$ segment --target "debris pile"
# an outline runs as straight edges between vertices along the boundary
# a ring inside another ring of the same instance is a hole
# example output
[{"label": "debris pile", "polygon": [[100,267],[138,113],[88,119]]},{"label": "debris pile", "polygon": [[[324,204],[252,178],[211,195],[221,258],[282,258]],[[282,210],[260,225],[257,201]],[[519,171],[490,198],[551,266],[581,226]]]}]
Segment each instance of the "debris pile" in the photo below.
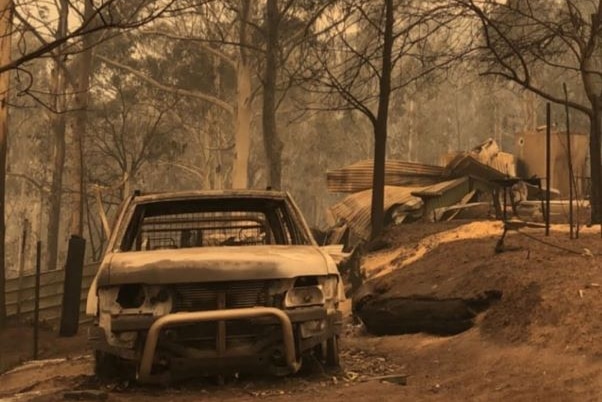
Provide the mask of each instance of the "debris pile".
[{"label": "debris pile", "polygon": [[343,370],[342,381],[348,382],[377,381],[387,381],[405,385],[405,381],[408,376],[403,373],[405,368],[398,365],[383,356],[372,355],[363,350],[353,349],[341,351],[341,358],[343,362]]},{"label": "debris pile", "polygon": [[[450,153],[442,156],[442,166],[435,166],[397,160],[387,160],[385,170],[385,224],[399,224],[419,221],[434,222],[449,221],[455,219],[482,219],[493,218],[500,219],[504,216],[511,216],[534,222],[543,220],[543,197],[546,192],[542,187],[545,183],[534,177],[522,178],[516,176],[526,169],[531,161],[527,159],[516,159],[513,154],[502,152],[495,140],[489,139],[468,151]],[[343,243],[347,251],[358,243],[368,241],[370,233],[371,199],[372,195],[371,184],[373,169],[373,161],[362,161],[355,164],[327,172],[328,189],[332,192],[352,193],[328,209],[327,217],[331,230],[327,237],[326,244]],[[568,201],[558,199],[563,195],[557,190],[551,187],[551,222],[565,222],[568,215]],[[583,221],[587,215],[588,202],[582,199],[578,204],[578,214]],[[512,186],[505,182],[511,180]],[[344,239],[340,233],[345,233]]]}]

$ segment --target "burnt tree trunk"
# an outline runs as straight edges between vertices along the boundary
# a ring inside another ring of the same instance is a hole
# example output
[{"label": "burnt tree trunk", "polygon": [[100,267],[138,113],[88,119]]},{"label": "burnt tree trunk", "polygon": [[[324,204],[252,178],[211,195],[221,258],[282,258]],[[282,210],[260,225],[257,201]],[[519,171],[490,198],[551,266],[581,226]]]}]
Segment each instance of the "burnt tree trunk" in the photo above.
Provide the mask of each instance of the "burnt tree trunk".
[{"label": "burnt tree trunk", "polygon": [[55,270],[57,267],[58,247],[60,234],[60,220],[62,197],[63,171],[65,162],[65,136],[66,126],[64,114],[60,114],[53,117],[52,128],[54,135],[53,169],[49,208],[48,228],[47,237],[47,260],[46,265],[48,270]]},{"label": "burnt tree trunk", "polygon": [[[73,130],[73,179],[75,186],[75,190],[73,194],[73,202],[71,217],[70,231],[72,235],[83,236],[83,222],[85,190],[84,179],[83,140],[87,125],[87,113],[89,96],[88,95],[90,79],[92,59],[92,51],[93,39],[91,34],[84,35],[82,44],[84,51],[79,55],[77,77],[76,85],[74,85],[76,115]],[[91,19],[94,11],[92,0],[85,0],[84,19],[88,20]]]},{"label": "burnt tree trunk", "polygon": [[[61,48],[54,57],[54,62],[51,80],[51,91],[54,97],[54,109],[55,114],[51,115],[51,125],[54,136],[53,168],[50,200],[48,229],[47,236],[47,258],[46,265],[48,270],[55,270],[57,266],[58,249],[60,233],[60,222],[63,180],[63,175],[65,160],[65,134],[66,128],[65,115],[63,112],[65,93],[65,80],[61,64],[63,61],[61,55]],[[68,0],[61,0],[60,5],[58,25],[55,38],[59,39],[65,36],[67,32],[68,6]]]},{"label": "burnt tree trunk", "polygon": [[247,48],[249,33],[248,27],[251,8],[251,0],[241,0],[240,5],[241,9],[240,14],[239,40],[240,44],[239,49],[239,57],[236,70],[237,78],[237,101],[235,131],[235,155],[232,174],[232,188],[248,188],[248,164],[250,151],[251,121],[252,112],[251,105],[252,94],[251,81],[251,69],[249,65],[248,49]]},{"label": "burnt tree trunk", "polygon": [[386,145],[386,128],[382,127],[382,122],[377,122],[374,128],[375,141],[374,156],[373,183],[373,187],[371,203],[371,240],[380,235],[384,226],[384,202],[385,180]]},{"label": "burnt tree trunk", "polygon": [[382,232],[384,225],[384,203],[386,148],[388,115],[391,89],[392,57],[392,49],[394,40],[393,33],[393,25],[394,21],[393,12],[393,0],[386,0],[385,5],[385,23],[382,62],[382,69],[379,84],[379,98],[378,111],[376,119],[373,123],[375,144],[374,153],[373,184],[371,211],[371,238],[373,239],[378,236]]},{"label": "burnt tree trunk", "polygon": [[[8,135],[8,101],[10,81],[10,70],[0,74],[0,329],[6,325],[6,309],[5,286],[6,271],[5,258],[5,206],[6,184],[7,141]],[[11,56],[11,42],[12,20],[13,4],[12,0],[0,0],[0,65],[6,65],[10,62]]]},{"label": "burnt tree trunk", "polygon": [[266,51],[266,55],[263,88],[263,106],[262,115],[264,148],[268,165],[268,180],[267,185],[274,189],[281,189],[281,157],[283,148],[283,144],[279,137],[276,122],[276,97],[278,42],[278,35],[280,18],[278,8],[277,0],[267,0],[266,7],[266,24],[267,30]]}]

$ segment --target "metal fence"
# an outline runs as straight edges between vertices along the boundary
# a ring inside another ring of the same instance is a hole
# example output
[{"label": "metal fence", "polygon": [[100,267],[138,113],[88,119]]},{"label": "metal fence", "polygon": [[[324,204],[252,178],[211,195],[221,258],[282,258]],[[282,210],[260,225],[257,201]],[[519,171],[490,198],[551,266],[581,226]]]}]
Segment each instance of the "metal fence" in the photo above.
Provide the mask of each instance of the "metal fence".
[{"label": "metal fence", "polygon": [[[35,274],[30,274],[17,278],[7,279],[6,284],[6,293],[7,315],[10,317],[16,317],[22,321],[32,320],[33,316],[35,300]],[[60,319],[61,313],[65,270],[55,270],[41,273],[40,280],[40,296],[39,307],[40,321],[50,322],[54,322]],[[86,299],[88,290],[98,268],[98,263],[90,264],[84,266],[82,282],[80,311],[82,314],[82,320],[85,312]]]}]

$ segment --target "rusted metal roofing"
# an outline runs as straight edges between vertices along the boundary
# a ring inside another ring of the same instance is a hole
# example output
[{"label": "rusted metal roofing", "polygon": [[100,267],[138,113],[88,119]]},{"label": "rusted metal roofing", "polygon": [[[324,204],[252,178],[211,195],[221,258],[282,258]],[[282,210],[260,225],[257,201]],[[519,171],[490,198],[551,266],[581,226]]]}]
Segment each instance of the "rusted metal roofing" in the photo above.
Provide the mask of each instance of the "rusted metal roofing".
[{"label": "rusted metal roofing", "polygon": [[469,154],[459,154],[446,166],[444,176],[453,178],[465,176],[471,176],[480,178],[484,180],[494,180],[507,178],[509,175],[493,167],[481,162],[476,158]]},{"label": "rusted metal roofing", "polygon": [[442,208],[449,207],[456,204],[464,199],[466,195],[472,193],[473,196],[476,192],[473,188],[473,183],[474,179],[466,176],[457,179],[445,181],[413,193],[413,195],[421,197],[424,203],[422,218],[428,221],[437,221],[436,211]]},{"label": "rusted metal roofing", "polygon": [[495,140],[491,138],[475,147],[469,153],[482,163],[492,167],[510,176],[516,176],[516,167],[514,155],[506,152],[502,152],[499,146]]},{"label": "rusted metal roofing", "polygon": [[[385,167],[385,184],[392,186],[426,186],[438,182],[445,169],[440,166],[436,166],[398,160],[387,160]],[[372,188],[373,164],[373,160],[364,160],[342,168],[331,170],[327,172],[327,184],[329,192],[356,192]]]},{"label": "rusted metal roofing", "polygon": [[500,151],[498,144],[493,139],[489,139],[468,152],[460,152],[453,154],[448,154],[443,156],[445,168],[445,175],[449,177],[458,177],[464,175],[469,175],[482,178],[486,180],[499,179],[516,176],[516,164],[514,155]]},{"label": "rusted metal roofing", "polygon": [[[350,230],[357,236],[365,240],[369,240],[371,228],[371,204],[372,190],[366,190],[348,196],[338,203],[330,207],[330,211],[336,220],[344,220],[347,224]],[[409,187],[385,186],[384,208],[386,213],[392,206],[404,204],[409,208],[418,209],[422,204],[421,199],[412,195],[412,193],[424,189],[421,187]]]},{"label": "rusted metal roofing", "polygon": [[441,182],[418,191],[413,192],[412,194],[418,197],[424,198],[441,196],[447,191],[456,187],[457,186],[469,181],[469,177],[465,176],[455,179]]},{"label": "rusted metal roofing", "polygon": [[514,155],[507,153],[503,152],[499,152],[496,157],[490,160],[487,164],[495,169],[508,175],[508,176],[515,177],[516,175],[516,164]]},{"label": "rusted metal roofing", "polygon": [[[392,211],[393,206],[400,205],[402,215],[407,211],[412,214],[423,205],[422,210],[427,217],[437,208],[448,207],[460,201],[473,190],[490,189],[490,180],[501,179],[516,176],[516,167],[513,155],[501,152],[495,140],[489,139],[469,151],[444,156],[445,167],[393,160],[387,161],[385,171],[385,213]],[[370,235],[370,224],[373,164],[373,160],[364,160],[343,168],[327,171],[328,189],[332,192],[356,192],[330,208],[331,214],[335,221],[344,220],[355,236],[367,240]],[[395,212],[401,211],[396,207]]]}]

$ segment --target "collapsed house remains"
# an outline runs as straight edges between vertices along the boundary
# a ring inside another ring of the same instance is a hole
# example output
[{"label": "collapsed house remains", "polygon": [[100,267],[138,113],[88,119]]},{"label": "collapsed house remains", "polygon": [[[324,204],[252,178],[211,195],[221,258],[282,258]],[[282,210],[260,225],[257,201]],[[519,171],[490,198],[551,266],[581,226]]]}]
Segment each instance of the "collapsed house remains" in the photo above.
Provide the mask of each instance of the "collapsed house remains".
[{"label": "collapsed house remains", "polygon": [[[385,215],[387,224],[407,223],[419,220],[434,221],[445,221],[457,218],[471,219],[494,217],[501,217],[504,206],[511,209],[510,213],[526,220],[541,220],[543,215],[541,199],[545,191],[539,186],[520,181],[506,193],[500,183],[506,179],[521,177],[526,178],[545,177],[545,167],[542,140],[545,136],[540,133],[521,133],[516,136],[517,142],[515,155],[501,151],[495,140],[490,139],[468,151],[451,153],[442,156],[442,167],[398,160],[387,160],[385,170]],[[329,208],[328,223],[340,234],[346,231],[346,244],[355,244],[359,241],[370,239],[370,225],[371,188],[373,163],[370,159],[327,172],[328,191],[351,194]],[[550,209],[553,220],[562,220],[566,214],[566,203],[557,199],[568,192],[566,153],[560,134],[556,134],[552,148],[554,164],[552,170],[554,174],[550,191],[553,202]],[[579,149],[574,156],[574,164],[582,176],[585,171],[585,156],[582,136],[574,135],[574,149]],[[584,188],[582,183],[577,194],[583,194]],[[581,209],[587,208],[586,202],[580,202]],[[335,235],[333,240],[341,239],[341,235]]]},{"label": "collapsed house remains", "polygon": [[[541,133],[517,133],[514,154],[502,152],[495,140],[490,139],[468,151],[442,155],[440,167],[400,161],[388,161],[386,165],[384,205],[386,224],[397,224],[419,221],[447,221],[460,218],[473,219],[501,218],[506,222],[502,238],[497,242],[496,251],[504,250],[503,240],[508,228],[522,225],[543,226],[532,222],[544,221],[544,195],[550,194],[550,219],[557,221],[567,219],[568,205],[562,198],[568,196],[568,171],[566,137],[556,133],[551,142],[551,183],[549,191],[544,190],[546,173],[545,136]],[[414,285],[404,288],[405,279],[396,284],[394,272],[406,272],[412,278],[426,266],[426,276],[430,275],[434,267],[419,263],[433,244],[439,244],[436,235],[425,239],[422,247],[414,245],[396,248],[388,263],[377,257],[371,270],[362,265],[361,257],[365,250],[378,248],[389,241],[381,239],[361,245],[370,240],[372,191],[370,187],[373,171],[372,161],[363,161],[350,166],[328,172],[328,186],[330,191],[351,193],[330,208],[331,223],[336,225],[327,240],[343,244],[344,251],[354,251],[339,264],[339,270],[351,285],[347,292],[352,295],[352,311],[370,334],[381,335],[425,332],[440,335],[456,334],[473,326],[477,315],[501,299],[503,290],[487,287],[469,297],[460,297],[435,291],[436,285],[421,290]],[[575,177],[581,177],[586,168],[584,136],[572,136]],[[581,179],[576,187],[576,194],[582,197],[587,183]],[[581,216],[587,216],[584,201],[579,201],[577,210],[581,209]],[[461,234],[456,231],[454,239]],[[397,270],[401,266],[409,269]]]}]

